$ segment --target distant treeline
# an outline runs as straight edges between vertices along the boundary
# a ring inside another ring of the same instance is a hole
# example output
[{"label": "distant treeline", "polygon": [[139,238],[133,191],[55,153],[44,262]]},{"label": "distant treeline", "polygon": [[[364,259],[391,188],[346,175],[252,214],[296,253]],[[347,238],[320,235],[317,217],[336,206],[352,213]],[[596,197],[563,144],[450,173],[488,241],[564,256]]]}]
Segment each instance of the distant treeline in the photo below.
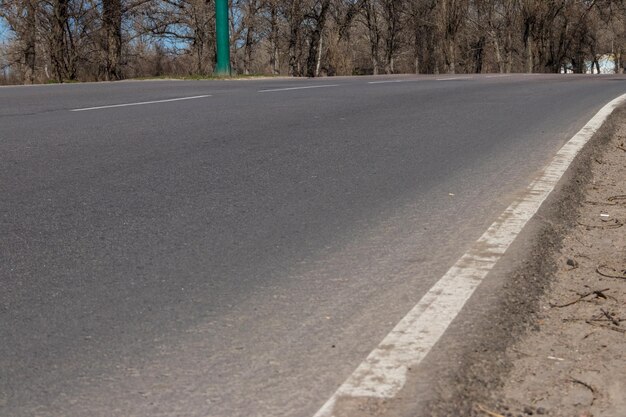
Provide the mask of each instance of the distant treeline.
[{"label": "distant treeline", "polygon": [[[626,0],[231,0],[232,68],[237,74],[265,74],[307,76],[396,73],[577,72],[599,71],[599,59],[610,60],[616,72],[623,72],[623,52],[626,45]],[[23,83],[110,80],[139,77],[170,76],[203,76],[212,74],[215,61],[215,41],[214,0],[0,0],[0,56],[0,83]]]}]

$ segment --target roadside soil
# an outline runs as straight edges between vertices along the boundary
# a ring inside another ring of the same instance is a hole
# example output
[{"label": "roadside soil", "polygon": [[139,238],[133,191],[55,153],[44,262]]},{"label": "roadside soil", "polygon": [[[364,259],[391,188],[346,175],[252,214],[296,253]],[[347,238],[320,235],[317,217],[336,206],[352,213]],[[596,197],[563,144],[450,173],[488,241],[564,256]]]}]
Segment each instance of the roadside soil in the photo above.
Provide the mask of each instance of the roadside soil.
[{"label": "roadside soil", "polygon": [[613,117],[615,127],[611,136],[602,146],[603,150],[595,153],[591,162],[591,179],[585,182],[582,202],[573,225],[565,234],[559,249],[550,255],[556,267],[548,289],[539,299],[537,311],[523,336],[506,349],[506,358],[512,366],[503,381],[503,386],[491,394],[491,399],[482,404],[475,403],[475,415],[513,417],[535,415],[588,417],[626,417],[626,225],[626,111],[623,107]]}]

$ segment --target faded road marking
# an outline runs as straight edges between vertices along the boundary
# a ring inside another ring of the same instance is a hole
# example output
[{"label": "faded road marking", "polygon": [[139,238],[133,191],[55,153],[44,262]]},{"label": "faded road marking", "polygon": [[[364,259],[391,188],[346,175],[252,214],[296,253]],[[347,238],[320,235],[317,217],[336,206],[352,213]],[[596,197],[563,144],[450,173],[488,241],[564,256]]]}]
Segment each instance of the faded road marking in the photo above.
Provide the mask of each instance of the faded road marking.
[{"label": "faded road marking", "polygon": [[407,370],[419,364],[441,337],[479,285],[496,264],[552,191],[578,153],[596,132],[615,108],[626,101],[626,94],[612,101],[604,107],[567,143],[560,149],[541,175],[529,185],[523,197],[511,204],[477,241],[427,293],[355,370],[313,417],[331,417],[335,415],[335,408],[345,400],[353,400],[388,399],[395,397],[405,385]]},{"label": "faded road marking", "polygon": [[311,86],[293,87],[283,88],[271,89],[261,90],[257,91],[260,93],[273,92],[285,91],[298,90],[308,89],[323,88],[337,87],[340,86],[336,84],[334,85],[317,85]]},{"label": "faded road marking", "polygon": [[370,84],[377,84],[394,83],[400,83],[409,81],[407,80],[382,80],[380,81],[371,81],[367,83]]},{"label": "faded road marking", "polygon": [[210,95],[202,95],[198,96],[184,97],[180,98],[168,99],[151,101],[130,103],[108,105],[93,107],[73,109],[69,111],[75,112],[95,110],[112,108],[132,106],[146,105],[151,104],[163,103],[179,101],[197,99],[211,97]]},{"label": "faded road marking", "polygon": [[447,81],[464,80],[470,80],[473,78],[471,77],[453,77],[449,78],[437,78],[436,81]]}]

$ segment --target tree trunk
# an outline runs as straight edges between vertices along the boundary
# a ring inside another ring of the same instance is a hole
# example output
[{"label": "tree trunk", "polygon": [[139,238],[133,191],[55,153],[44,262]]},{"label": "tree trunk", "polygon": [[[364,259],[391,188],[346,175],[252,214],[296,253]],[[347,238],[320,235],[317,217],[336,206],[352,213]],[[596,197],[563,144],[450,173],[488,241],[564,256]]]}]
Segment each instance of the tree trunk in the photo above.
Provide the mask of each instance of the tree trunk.
[{"label": "tree trunk", "polygon": [[316,72],[318,53],[321,47],[321,40],[322,32],[325,26],[327,14],[330,6],[330,0],[323,0],[319,14],[316,19],[316,25],[311,35],[309,51],[307,62],[307,77],[316,77]]},{"label": "tree trunk", "polygon": [[196,66],[195,73],[199,75],[203,75],[203,68],[204,45],[201,36],[196,35],[194,42],[194,47],[196,58]]},{"label": "tree trunk", "polygon": [[529,8],[527,10],[525,7],[524,14],[524,32],[523,36],[524,46],[524,65],[526,73],[533,73],[534,69],[533,49],[533,45],[534,39],[533,35],[534,25],[535,27],[534,19],[535,19],[533,10]]},{"label": "tree trunk", "polygon": [[379,51],[380,39],[380,30],[378,26],[377,12],[375,3],[371,0],[364,2],[364,10],[369,42],[370,44],[370,57],[373,75],[379,75],[380,55]]},{"label": "tree trunk", "polygon": [[446,39],[446,58],[447,74],[456,74],[456,50],[455,43],[454,39]]},{"label": "tree trunk", "polygon": [[438,75],[440,74],[441,58],[441,43],[438,38],[436,34],[432,30],[430,41],[432,45],[430,57],[431,64],[433,68],[433,74]]},{"label": "tree trunk", "polygon": [[122,48],[122,7],[121,0],[103,0],[102,6],[103,8],[103,23],[106,40],[106,60],[105,77],[107,81],[118,80],[122,78],[120,69]]},{"label": "tree trunk", "polygon": [[23,81],[27,84],[33,84],[35,79],[36,63],[36,33],[37,29],[36,14],[37,9],[36,7],[35,0],[26,0],[26,13],[25,22],[26,26],[24,36],[24,49],[25,71]]},{"label": "tree trunk", "polygon": [[246,29],[246,33],[244,47],[243,69],[244,75],[248,75],[253,71],[251,71],[253,56],[255,41],[254,37],[256,29],[256,22],[255,17],[258,11],[258,7],[257,0],[249,0],[248,3],[246,13],[243,22]]},{"label": "tree trunk", "polygon": [[[576,57],[573,63],[573,67],[574,73],[580,74],[584,74],[586,69],[585,66],[585,57],[583,52],[582,51],[578,51],[575,56],[577,56]],[[559,62],[559,66],[560,68],[560,64]]]},{"label": "tree trunk", "polygon": [[289,76],[300,76],[299,50],[300,46],[301,25],[302,15],[301,5],[299,0],[294,0],[290,6],[290,14],[289,18],[290,24],[289,51]]},{"label": "tree trunk", "polygon": [[525,48],[526,70],[527,73],[533,73],[534,68],[533,55],[533,49],[532,45],[533,43],[533,39],[532,35],[528,35],[526,39]]},{"label": "tree trunk", "polygon": [[493,38],[494,51],[499,73],[504,73],[505,71],[505,63],[503,62],[502,55],[501,53],[499,40],[497,35],[494,35]]},{"label": "tree trunk", "polygon": [[298,48],[300,32],[299,27],[292,26],[290,33],[289,44],[289,75],[293,77],[299,76],[298,53]]},{"label": "tree trunk", "polygon": [[250,75],[251,71],[252,55],[253,51],[252,44],[252,30],[253,30],[252,26],[248,26],[246,32],[246,36],[244,48],[243,71],[244,75]]},{"label": "tree trunk", "polygon": [[378,56],[379,54],[378,49],[378,45],[372,42],[371,45],[371,57],[372,69],[373,75],[378,75],[379,73],[379,63]]},{"label": "tree trunk", "polygon": [[320,37],[319,46],[318,50],[316,66],[315,75],[317,77],[319,77],[320,72],[321,68],[322,55],[323,47],[323,33]]},{"label": "tree trunk", "polygon": [[67,79],[68,74],[66,61],[67,49],[66,32],[65,34],[68,18],[68,0],[55,0],[53,4],[52,35],[51,56],[55,79],[60,83]]},{"label": "tree trunk", "polygon": [[511,30],[509,30],[507,34],[507,42],[505,50],[506,50],[506,68],[505,72],[507,73],[511,73],[512,72],[513,60],[513,47]]},{"label": "tree trunk", "polygon": [[273,3],[270,12],[270,27],[271,31],[270,38],[271,43],[270,64],[272,71],[273,75],[280,75],[280,66],[279,43],[279,37],[278,14],[277,8]]},{"label": "tree trunk", "polygon": [[485,37],[481,36],[477,42],[475,46],[475,52],[474,57],[475,63],[474,72],[479,74],[482,73],[483,67],[484,49],[486,41]]},{"label": "tree trunk", "polygon": [[394,57],[397,45],[396,39],[398,34],[397,23],[398,25],[397,19],[396,0],[389,0],[385,2],[387,25],[385,60],[385,70],[386,74],[394,74]]},{"label": "tree trunk", "polygon": [[417,26],[414,29],[414,43],[413,47],[414,63],[414,73],[416,74],[420,74],[420,59],[419,55],[420,49],[420,32]]}]

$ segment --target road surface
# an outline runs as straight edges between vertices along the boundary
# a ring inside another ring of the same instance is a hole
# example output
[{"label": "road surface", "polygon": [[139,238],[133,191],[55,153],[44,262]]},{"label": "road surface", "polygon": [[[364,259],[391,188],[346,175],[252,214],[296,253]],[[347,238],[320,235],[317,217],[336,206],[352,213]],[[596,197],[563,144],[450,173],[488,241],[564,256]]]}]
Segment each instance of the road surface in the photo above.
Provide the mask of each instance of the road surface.
[{"label": "road surface", "polygon": [[[152,81],[0,88],[0,416],[313,416],[349,375],[550,160],[557,150],[607,102],[626,92],[625,76],[503,76],[381,77],[228,81]],[[419,378],[433,382],[439,377],[424,369]]]}]

